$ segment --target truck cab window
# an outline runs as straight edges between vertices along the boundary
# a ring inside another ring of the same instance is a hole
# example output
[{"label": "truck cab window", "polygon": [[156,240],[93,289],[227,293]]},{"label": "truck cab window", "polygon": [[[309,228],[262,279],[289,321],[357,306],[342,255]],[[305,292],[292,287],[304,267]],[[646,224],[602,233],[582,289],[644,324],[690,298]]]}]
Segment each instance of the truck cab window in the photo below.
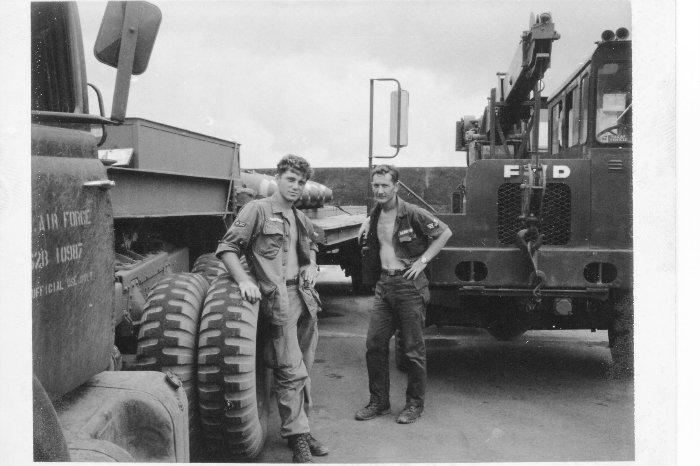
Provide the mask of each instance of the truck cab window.
[{"label": "truck cab window", "polygon": [[32,19],[31,42],[32,64],[32,110],[59,112],[73,112],[76,105],[76,99],[74,94],[73,73],[68,35],[67,18],[63,5],[59,3],[40,6],[36,3],[32,3]]},{"label": "truck cab window", "polygon": [[562,145],[562,117],[562,102],[560,101],[553,107],[552,112],[552,154],[558,154]]},{"label": "truck cab window", "polygon": [[609,144],[628,143],[632,142],[632,118],[631,63],[605,63],[598,69],[598,78],[596,108],[596,140],[600,143]]}]

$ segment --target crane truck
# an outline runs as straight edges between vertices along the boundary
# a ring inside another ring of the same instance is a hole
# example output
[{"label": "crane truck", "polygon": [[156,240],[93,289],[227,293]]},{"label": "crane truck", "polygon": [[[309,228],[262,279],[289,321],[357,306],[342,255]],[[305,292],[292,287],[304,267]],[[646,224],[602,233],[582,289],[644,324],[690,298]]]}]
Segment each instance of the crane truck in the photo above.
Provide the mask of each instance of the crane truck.
[{"label": "crane truck", "polygon": [[512,340],[529,329],[607,329],[612,359],[611,374],[625,376],[633,372],[632,102],[631,42],[627,28],[603,32],[592,53],[549,98],[541,96],[543,77],[551,62],[552,45],[560,36],[549,12],[531,16],[529,27],[522,34],[509,71],[499,73],[481,118],[465,117],[456,123],[456,150],[466,152],[466,170],[463,183],[452,196],[451,213],[435,215],[449,225],[454,234],[445,248],[428,266],[431,297],[426,324],[481,326],[499,340]]},{"label": "crane truck", "polygon": [[[270,407],[270,370],[263,365],[260,344],[266,333],[266,323],[258,317],[258,307],[240,299],[239,287],[211,253],[241,206],[253,198],[272,194],[275,180],[240,170],[240,144],[139,118],[125,118],[131,75],[145,73],[161,21],[160,9],[146,1],[108,2],[93,50],[98,60],[117,69],[110,117],[105,115],[100,91],[87,80],[80,20],[75,2],[35,2],[31,4],[31,38],[32,334],[35,461],[155,461],[178,462],[216,458],[223,461],[255,459],[265,445]],[[325,204],[333,198],[330,189],[310,182],[297,206],[310,214],[320,238],[319,262],[339,264],[356,276],[360,262],[356,236],[364,215],[349,215]],[[97,97],[99,114],[90,113],[88,94],[92,89]]]}]

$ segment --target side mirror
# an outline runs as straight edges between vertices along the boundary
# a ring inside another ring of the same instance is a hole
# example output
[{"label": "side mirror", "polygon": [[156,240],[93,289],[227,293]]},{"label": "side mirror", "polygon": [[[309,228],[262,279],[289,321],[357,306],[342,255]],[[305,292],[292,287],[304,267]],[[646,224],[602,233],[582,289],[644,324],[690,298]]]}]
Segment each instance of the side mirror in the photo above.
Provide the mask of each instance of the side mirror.
[{"label": "side mirror", "polygon": [[124,2],[110,1],[107,5],[94,47],[94,55],[101,62],[118,69],[123,37],[123,34],[135,33],[135,45],[133,53],[133,64],[131,68],[131,74],[138,75],[143,73],[147,67],[162,18],[159,8],[145,1],[134,1]]},{"label": "side mirror", "polygon": [[408,115],[409,95],[407,90],[401,90],[400,97],[398,91],[393,91],[391,94],[390,129],[390,145],[395,148],[407,147],[408,138]]},{"label": "side mirror", "polygon": [[117,69],[111,115],[111,121],[123,122],[125,118],[131,78],[131,74],[142,74],[146,69],[160,24],[162,16],[160,11],[156,6],[144,1],[125,1],[121,2],[109,1],[100,28],[94,49],[95,56],[100,61]]}]

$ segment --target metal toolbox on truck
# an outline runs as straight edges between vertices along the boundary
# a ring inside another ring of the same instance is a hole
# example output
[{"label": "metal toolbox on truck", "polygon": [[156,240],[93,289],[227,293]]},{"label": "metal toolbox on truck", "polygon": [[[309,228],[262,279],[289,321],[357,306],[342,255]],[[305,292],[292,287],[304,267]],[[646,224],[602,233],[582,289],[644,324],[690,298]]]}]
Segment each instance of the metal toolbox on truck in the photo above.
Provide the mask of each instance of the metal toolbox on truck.
[{"label": "metal toolbox on truck", "polygon": [[221,179],[229,179],[232,173],[240,173],[239,158],[239,143],[225,140],[151,121],[137,118],[127,118],[122,125],[109,128],[108,135],[100,150],[133,148],[133,154],[128,167],[140,170]]},{"label": "metal toolbox on truck", "polygon": [[132,155],[108,168],[108,177],[116,183],[112,192],[112,200],[115,218],[169,217],[176,216],[221,215],[228,211],[227,200],[231,196],[240,176],[239,143],[225,140],[138,118],[127,118],[122,125],[110,127],[105,142],[97,151],[102,159],[112,159],[111,153],[126,150]]}]

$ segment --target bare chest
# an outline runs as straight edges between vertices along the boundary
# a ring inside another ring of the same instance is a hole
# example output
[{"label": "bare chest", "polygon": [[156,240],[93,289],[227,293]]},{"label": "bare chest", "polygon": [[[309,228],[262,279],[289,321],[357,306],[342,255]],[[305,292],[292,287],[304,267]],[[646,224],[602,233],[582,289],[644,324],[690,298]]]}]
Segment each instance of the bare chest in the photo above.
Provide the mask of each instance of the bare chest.
[{"label": "bare chest", "polygon": [[290,247],[294,247],[298,241],[298,230],[297,226],[296,221],[293,215],[289,215],[291,216],[286,219],[288,220],[287,225],[288,225],[289,243]]},{"label": "bare chest", "polygon": [[393,236],[395,225],[396,215],[396,211],[392,214],[386,214],[382,212],[378,220],[377,229],[377,234],[379,242],[385,244],[391,244]]}]

